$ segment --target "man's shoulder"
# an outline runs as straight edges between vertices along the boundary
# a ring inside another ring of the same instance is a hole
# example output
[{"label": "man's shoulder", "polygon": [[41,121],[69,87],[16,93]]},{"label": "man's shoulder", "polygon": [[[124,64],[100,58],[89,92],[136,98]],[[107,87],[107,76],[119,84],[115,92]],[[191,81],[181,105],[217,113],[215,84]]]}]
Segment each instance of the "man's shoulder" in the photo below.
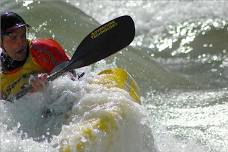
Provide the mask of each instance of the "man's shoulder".
[{"label": "man's shoulder", "polygon": [[65,52],[63,48],[56,40],[48,38],[44,39],[38,39],[32,40],[30,44],[30,48],[32,52],[32,54],[37,53],[35,52],[52,54],[54,53],[55,55],[56,53],[61,56],[66,54],[65,53]]},{"label": "man's shoulder", "polygon": [[50,38],[37,38],[39,39],[34,39],[30,40],[34,43],[35,42],[57,42],[57,40]]},{"label": "man's shoulder", "polygon": [[44,48],[45,46],[48,47],[61,47],[59,43],[55,40],[50,38],[44,38],[42,39],[37,39],[31,40],[31,46],[32,48],[36,47],[34,48],[41,47],[43,46]]},{"label": "man's shoulder", "polygon": [[42,67],[49,70],[45,70],[49,72],[54,68],[52,67],[54,67],[64,61],[68,61],[69,59],[69,58],[62,47],[61,46],[58,42],[52,39],[37,39],[31,41],[30,50],[32,57],[36,63],[37,63]]}]

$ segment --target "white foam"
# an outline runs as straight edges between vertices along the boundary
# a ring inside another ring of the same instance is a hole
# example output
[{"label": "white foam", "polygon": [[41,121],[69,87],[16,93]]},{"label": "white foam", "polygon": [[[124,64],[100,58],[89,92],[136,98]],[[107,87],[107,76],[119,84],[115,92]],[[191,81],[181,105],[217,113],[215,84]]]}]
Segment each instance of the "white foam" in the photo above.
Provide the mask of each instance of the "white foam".
[{"label": "white foam", "polygon": [[[120,113],[117,112],[113,117],[116,121],[118,129],[114,129],[112,140],[113,145],[112,146],[104,139],[110,139],[109,135],[106,135],[101,132],[96,134],[98,145],[93,143],[88,143],[87,147],[90,152],[93,148],[93,151],[105,152],[107,148],[111,151],[135,151],[135,152],[143,150],[146,152],[154,152],[153,137],[151,130],[145,124],[140,123],[145,116],[143,113],[144,109],[136,103],[134,103],[128,93],[118,88],[113,88],[109,89],[95,84],[91,84],[96,74],[90,70],[90,74],[88,74],[79,81],[72,81],[67,75],[54,81],[49,86],[44,92],[40,92],[25,96],[13,104],[9,103],[1,105],[1,122],[4,122],[12,130],[12,134],[6,133],[4,129],[0,129],[3,139],[9,138],[8,141],[1,142],[2,150],[9,149],[8,151],[28,151],[32,148],[42,151],[45,149],[52,151],[58,150],[59,146],[63,139],[72,136],[80,136],[81,131],[74,128],[80,127],[79,124],[88,119],[111,116],[112,118],[113,110],[118,109]],[[46,118],[42,117],[43,112],[47,109],[51,109],[52,114],[48,114]],[[50,140],[50,136],[55,136],[55,139],[50,143],[43,141]],[[148,138],[150,139],[150,143],[146,146],[144,142]],[[14,145],[9,148],[9,144]],[[70,144],[74,146],[75,142]],[[17,134],[18,131],[22,133]],[[73,129],[76,132],[72,132]],[[22,140],[23,137],[26,140]]]}]

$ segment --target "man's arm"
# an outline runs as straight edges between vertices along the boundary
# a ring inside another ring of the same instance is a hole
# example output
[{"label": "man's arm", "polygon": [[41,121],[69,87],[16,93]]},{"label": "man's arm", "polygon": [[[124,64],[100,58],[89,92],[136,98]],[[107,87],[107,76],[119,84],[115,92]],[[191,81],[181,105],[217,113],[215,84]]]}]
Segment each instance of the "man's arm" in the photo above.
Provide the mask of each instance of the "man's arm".
[{"label": "man's arm", "polygon": [[[38,91],[42,89],[47,83],[47,78],[49,73],[50,74],[53,70],[53,69],[62,63],[71,59],[68,58],[70,58],[59,43],[56,41],[52,39],[37,39],[32,42],[32,46],[31,47],[32,51],[32,55],[36,62],[45,70],[42,72],[47,74],[41,74],[37,76],[33,77],[34,78],[30,80],[30,84],[32,85],[32,92]],[[72,73],[71,74],[72,80],[75,80],[76,74],[74,70],[68,72]]]}]

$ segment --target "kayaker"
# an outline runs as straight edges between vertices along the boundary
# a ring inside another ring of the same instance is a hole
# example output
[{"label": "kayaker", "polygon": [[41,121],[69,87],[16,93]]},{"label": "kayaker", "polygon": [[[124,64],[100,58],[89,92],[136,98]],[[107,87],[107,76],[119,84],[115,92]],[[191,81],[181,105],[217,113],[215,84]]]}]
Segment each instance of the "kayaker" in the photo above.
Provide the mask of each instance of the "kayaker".
[{"label": "kayaker", "polygon": [[23,89],[30,84],[32,87],[31,92],[39,91],[45,86],[47,81],[47,77],[56,66],[66,61],[69,61],[69,57],[61,46],[58,42],[52,39],[42,39],[28,40],[26,37],[26,33],[30,26],[25,22],[21,16],[14,12],[4,11],[6,12],[1,13],[1,38],[0,49],[1,57],[0,55],[1,62],[0,85],[0,95],[2,99],[6,99],[10,97],[14,96]]}]

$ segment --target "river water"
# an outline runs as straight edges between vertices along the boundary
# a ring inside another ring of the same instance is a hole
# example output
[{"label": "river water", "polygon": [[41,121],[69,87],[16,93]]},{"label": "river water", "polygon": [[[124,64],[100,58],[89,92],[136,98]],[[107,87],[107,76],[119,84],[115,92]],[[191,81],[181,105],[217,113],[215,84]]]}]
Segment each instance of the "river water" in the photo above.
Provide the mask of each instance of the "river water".
[{"label": "river water", "polygon": [[[168,152],[228,152],[228,107],[227,100],[228,92],[227,88],[228,76],[228,58],[227,53],[228,41],[228,3],[224,1],[176,1],[112,0],[94,0],[38,1],[2,0],[0,10],[11,10],[20,14],[32,27],[28,33],[28,38],[49,37],[55,38],[62,44],[68,53],[72,54],[84,37],[90,32],[101,24],[121,15],[130,15],[136,23],[136,37],[129,47],[114,55],[93,65],[76,70],[80,72],[85,71],[86,75],[81,81],[73,82],[66,76],[51,83],[49,87],[42,92],[29,95],[13,104],[3,101],[0,105],[0,147],[0,151],[5,152],[22,151],[58,151],[61,139],[67,137],[73,133],[65,128],[75,128],[74,124],[80,125],[78,121],[94,114],[103,115],[105,110],[99,109],[95,110],[91,108],[94,104],[98,107],[105,103],[104,109],[108,109],[110,103],[123,108],[126,114],[125,119],[117,123],[120,127],[117,137],[113,138],[111,146],[106,142],[104,137],[97,136],[100,140],[97,145],[89,145],[85,151],[126,151],[145,152],[149,151]],[[95,73],[104,69],[117,66],[124,68],[134,77],[141,90],[142,105],[132,104],[131,99],[117,90],[109,90],[101,89],[97,86],[90,85],[90,81],[95,78]],[[46,119],[41,118],[42,110],[50,106],[59,113]],[[67,121],[62,113],[66,113],[70,111],[71,120]],[[76,130],[76,134],[81,132]]]}]

